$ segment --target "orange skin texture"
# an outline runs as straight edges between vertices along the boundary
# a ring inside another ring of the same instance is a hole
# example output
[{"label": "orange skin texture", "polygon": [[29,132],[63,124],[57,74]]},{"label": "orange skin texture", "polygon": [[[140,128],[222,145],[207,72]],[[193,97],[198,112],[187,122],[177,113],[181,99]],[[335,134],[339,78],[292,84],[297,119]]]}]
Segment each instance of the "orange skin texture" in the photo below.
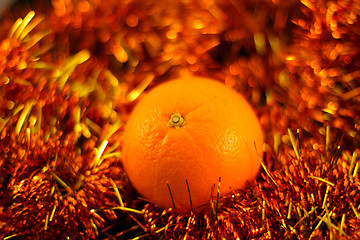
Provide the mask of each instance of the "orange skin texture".
[{"label": "orange skin texture", "polygon": [[[170,187],[174,202],[177,210],[186,211],[190,210],[190,200],[186,180],[188,181],[193,209],[210,204],[211,196],[216,196],[219,179],[221,176],[220,195],[222,196],[236,189],[244,189],[249,183],[253,182],[259,171],[262,154],[263,134],[258,120],[253,110],[244,98],[236,92],[219,82],[205,78],[193,77],[186,77],[161,84],[152,90],[140,100],[131,114],[126,126],[123,138],[122,161],[125,170],[132,184],[141,195],[161,208],[173,207],[172,199],[168,187]],[[186,123],[177,128],[168,125],[173,113],[180,113]]]}]

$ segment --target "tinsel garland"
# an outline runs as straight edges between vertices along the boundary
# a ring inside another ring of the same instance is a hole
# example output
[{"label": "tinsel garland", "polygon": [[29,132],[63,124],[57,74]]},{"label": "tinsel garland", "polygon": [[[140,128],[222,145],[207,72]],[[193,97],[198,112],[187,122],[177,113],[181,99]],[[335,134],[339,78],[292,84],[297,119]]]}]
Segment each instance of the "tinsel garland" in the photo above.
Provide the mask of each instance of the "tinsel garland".
[{"label": "tinsel garland", "polygon": [[[360,239],[359,129],[360,125],[360,2],[356,0],[343,1],[309,0],[296,1],[268,0],[243,1],[223,0],[206,1],[138,0],[54,0],[37,2],[31,7],[16,5],[4,15],[0,23],[0,235],[1,239]],[[188,73],[218,79],[247,97],[259,116],[265,135],[264,156],[261,160],[262,170],[255,185],[248,189],[235,191],[221,198],[214,195],[209,208],[199,213],[178,213],[173,209],[160,209],[140,197],[132,188],[121,166],[121,136],[131,109],[147,90],[166,80]]]}]

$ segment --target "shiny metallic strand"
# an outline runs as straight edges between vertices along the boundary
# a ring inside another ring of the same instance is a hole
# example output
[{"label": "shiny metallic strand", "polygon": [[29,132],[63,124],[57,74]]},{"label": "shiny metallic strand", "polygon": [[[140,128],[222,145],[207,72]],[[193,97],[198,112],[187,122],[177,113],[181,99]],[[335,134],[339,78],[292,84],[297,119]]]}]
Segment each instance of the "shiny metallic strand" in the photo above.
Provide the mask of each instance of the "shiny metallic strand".
[{"label": "shiny metallic strand", "polygon": [[345,238],[359,236],[358,226],[359,222],[358,213],[355,207],[360,205],[358,178],[357,173],[354,180],[348,173],[351,162],[351,154],[345,152],[332,166],[325,157],[332,149],[325,153],[324,148],[314,150],[312,146],[301,142],[304,153],[297,159],[290,144],[282,154],[293,157],[289,157],[287,167],[267,173],[264,171],[255,188],[246,192],[237,191],[221,199],[218,217],[213,223],[209,210],[196,214],[187,214],[177,215],[170,211],[160,211],[146,206],[145,217],[150,234],[149,238],[170,238],[179,237],[186,239],[246,239],[250,238],[263,239],[275,238],[306,239],[310,238],[319,239]]},{"label": "shiny metallic strand", "polygon": [[[27,142],[16,141],[16,138],[24,139],[25,132],[19,136],[1,139],[1,146],[4,151],[1,158],[3,177],[5,177],[2,187],[7,194],[2,203],[4,207],[1,213],[3,225],[3,236],[15,234],[25,238],[30,238],[35,235],[50,239],[54,236],[76,238],[81,236],[85,239],[93,238],[97,234],[90,222],[93,221],[97,229],[105,228],[105,220],[109,223],[116,221],[117,217],[112,207],[117,206],[115,192],[110,179],[116,177],[117,180],[112,182],[120,187],[126,185],[125,178],[119,178],[122,174],[118,164],[115,158],[108,158],[97,168],[91,169],[87,166],[82,166],[86,159],[94,156],[90,153],[78,155],[72,145],[68,145],[66,141],[59,141],[62,135],[53,136],[46,142],[34,135],[34,143],[29,146]],[[90,209],[104,209],[96,213]],[[14,141],[14,145],[9,144],[8,141]],[[11,132],[12,137],[17,133]],[[125,193],[121,189],[121,194]]]},{"label": "shiny metallic strand", "polygon": [[[0,143],[1,189],[2,193],[0,219],[1,237],[7,238],[16,237],[31,239],[37,236],[43,239],[59,237],[64,238],[90,239],[97,237],[106,224],[110,224],[118,219],[116,195],[126,196],[124,189],[128,184],[117,158],[119,154],[116,133],[121,126],[121,122],[115,121],[114,110],[108,110],[112,105],[111,95],[107,99],[101,92],[101,86],[98,86],[99,74],[95,71],[89,71],[96,62],[88,61],[86,66],[78,67],[89,59],[89,53],[85,50],[73,55],[69,56],[60,63],[48,63],[49,57],[57,53],[49,39],[43,39],[42,32],[47,32],[50,37],[53,32],[42,29],[37,32],[32,32],[41,19],[34,18],[35,14],[31,11],[25,18],[17,21],[6,39],[2,39],[1,48],[2,73],[1,102],[1,139]],[[90,165],[96,155],[97,143],[99,139],[108,143],[102,150],[95,168]],[[90,105],[89,96],[98,96],[98,103],[104,106],[100,109]],[[79,84],[86,77],[93,85],[83,85],[79,89]],[[96,123],[100,118],[104,125],[100,128]],[[101,209],[94,213],[92,209]],[[83,77],[79,78],[79,70]],[[114,186],[118,186],[116,194]]]},{"label": "shiny metallic strand", "polygon": [[[298,123],[306,125],[306,131],[315,132],[324,122],[337,129],[344,129],[350,140],[354,137],[359,115],[357,91],[358,87],[359,49],[355,44],[359,39],[359,11],[360,7],[358,1],[311,1],[303,0],[301,8],[302,14],[293,17],[292,22],[298,26],[293,29],[293,42],[284,53],[286,68],[279,75],[279,85],[288,91],[287,108],[295,108],[293,111],[289,110]],[[312,124],[311,122],[319,122],[319,124]]]}]

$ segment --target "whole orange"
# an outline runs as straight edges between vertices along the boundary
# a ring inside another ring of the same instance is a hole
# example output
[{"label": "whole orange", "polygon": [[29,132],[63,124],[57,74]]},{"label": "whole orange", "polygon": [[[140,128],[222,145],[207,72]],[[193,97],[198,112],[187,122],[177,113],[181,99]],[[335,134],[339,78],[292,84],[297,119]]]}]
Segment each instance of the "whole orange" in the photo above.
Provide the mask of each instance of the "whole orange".
[{"label": "whole orange", "polygon": [[123,140],[122,159],[124,168],[132,184],[138,192],[150,201],[162,208],[172,207],[174,202],[176,208],[185,211],[189,210],[191,206],[195,208],[210,203],[211,195],[215,196],[220,176],[221,178],[220,195],[226,194],[233,190],[243,188],[256,177],[260,167],[259,159],[262,155],[263,135],[259,122],[253,110],[244,98],[235,91],[216,81],[204,78],[194,77],[187,77],[160,84],[143,97],[133,110],[126,125]]}]

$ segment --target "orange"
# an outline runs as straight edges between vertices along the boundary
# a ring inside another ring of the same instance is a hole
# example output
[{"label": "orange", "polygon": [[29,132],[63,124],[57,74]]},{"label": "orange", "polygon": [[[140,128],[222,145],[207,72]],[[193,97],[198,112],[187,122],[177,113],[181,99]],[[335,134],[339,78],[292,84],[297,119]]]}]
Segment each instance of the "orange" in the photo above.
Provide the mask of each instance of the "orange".
[{"label": "orange", "polygon": [[244,98],[236,92],[217,81],[198,77],[186,77],[161,84],[153,89],[138,102],[130,116],[125,128],[123,139],[122,160],[124,168],[133,186],[145,198],[163,208],[173,207],[173,202],[177,210],[185,211],[209,204],[212,196],[216,196],[219,179],[221,176],[220,189],[220,195],[224,195],[234,190],[244,188],[256,177],[260,167],[259,159],[262,155],[263,135],[259,122],[253,110]]}]

